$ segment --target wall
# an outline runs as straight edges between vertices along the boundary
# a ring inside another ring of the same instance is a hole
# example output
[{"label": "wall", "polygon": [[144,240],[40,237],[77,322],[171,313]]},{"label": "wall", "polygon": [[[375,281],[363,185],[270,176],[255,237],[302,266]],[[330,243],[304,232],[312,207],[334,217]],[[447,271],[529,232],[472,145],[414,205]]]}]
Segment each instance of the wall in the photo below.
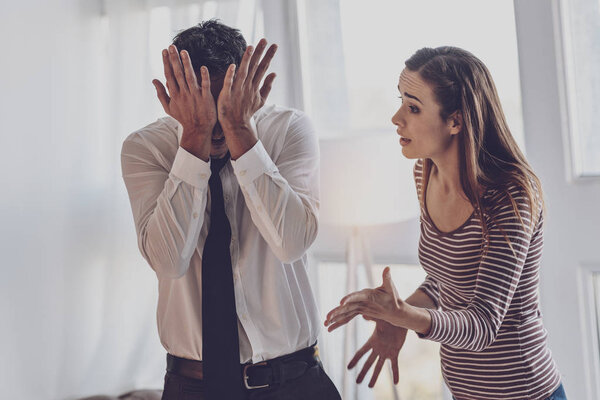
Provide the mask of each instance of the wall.
[{"label": "wall", "polygon": [[528,158],[541,179],[545,192],[548,210],[544,233],[545,241],[541,275],[541,292],[544,320],[549,333],[550,346],[561,370],[569,398],[593,400],[597,398],[590,389],[598,377],[583,364],[588,357],[598,359],[599,355],[591,351],[586,333],[587,318],[584,314],[584,299],[579,277],[586,265],[600,263],[598,252],[600,217],[597,206],[600,202],[600,180],[578,181],[570,179],[568,172],[568,133],[565,129],[565,116],[562,112],[561,105],[562,76],[560,55],[557,51],[555,13],[556,1],[540,0],[515,0],[522,86],[524,125]]}]

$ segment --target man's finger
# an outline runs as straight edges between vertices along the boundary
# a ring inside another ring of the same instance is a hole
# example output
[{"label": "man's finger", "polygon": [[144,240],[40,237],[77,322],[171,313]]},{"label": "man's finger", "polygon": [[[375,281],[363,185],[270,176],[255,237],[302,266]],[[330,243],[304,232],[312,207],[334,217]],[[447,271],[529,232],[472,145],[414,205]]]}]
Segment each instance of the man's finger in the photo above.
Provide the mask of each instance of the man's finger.
[{"label": "man's finger", "polygon": [[361,347],[356,353],[347,366],[348,369],[352,369],[364,355],[365,354],[371,349],[371,346],[367,343]]},{"label": "man's finger", "polygon": [[249,64],[248,71],[248,78],[246,81],[251,80],[249,81],[253,82],[253,78],[257,69],[259,65],[260,60],[265,48],[266,48],[267,43],[266,39],[262,38],[258,43]]},{"label": "man's finger", "polygon": [[190,90],[197,91],[199,88],[195,72],[193,69],[192,62],[189,54],[185,49],[181,53],[181,58],[185,76],[186,81]]},{"label": "man's finger", "polygon": [[168,49],[163,49],[162,53],[163,59],[164,72],[166,81],[166,85],[171,95],[175,94],[179,91],[179,87],[175,78],[169,57]]},{"label": "man's finger", "polygon": [[[253,87],[258,87],[267,70],[270,65],[270,63],[276,52],[278,47],[276,44],[272,44],[267,51],[264,57],[261,61],[256,70],[256,72],[253,77],[253,82],[252,80]],[[248,75],[251,76],[253,75]]]},{"label": "man's finger", "polygon": [[272,86],[272,84],[276,76],[276,73],[272,73],[267,76],[267,77],[264,82],[263,85],[260,90],[260,94],[262,103],[266,102],[266,100],[271,90]]},{"label": "man's finger", "polygon": [[180,91],[188,90],[188,86],[186,82],[180,57],[177,48],[173,45],[169,45],[169,58],[173,72],[175,77]]},{"label": "man's finger", "polygon": [[164,110],[167,114],[170,114],[169,107],[170,99],[165,88],[162,83],[158,80],[154,79],[152,82],[157,92],[157,96]]},{"label": "man's finger", "polygon": [[201,80],[202,96],[204,97],[208,96],[212,96],[211,89],[211,85],[209,72],[207,67],[202,65],[201,70]]},{"label": "man's finger", "polygon": [[374,369],[373,374],[370,381],[368,386],[371,388],[374,386],[385,362],[385,358],[381,357],[379,357]]},{"label": "man's finger", "polygon": [[235,92],[239,91],[243,85],[247,76],[249,63],[251,58],[254,51],[254,46],[248,46],[244,54],[240,65],[237,69],[237,73],[235,75],[234,84],[233,82],[232,90]]},{"label": "man's finger", "polygon": [[225,75],[224,80],[223,86],[221,92],[222,95],[224,93],[228,95],[231,93],[236,69],[236,65],[235,64],[231,64],[228,68]]},{"label": "man's finger", "polygon": [[399,382],[399,374],[398,357],[394,357],[394,358],[390,360],[392,368],[393,376],[393,380],[394,384],[398,384]]},{"label": "man's finger", "polygon": [[363,366],[363,367],[357,378],[356,383],[361,383],[374,362],[377,358],[379,356],[373,352],[371,352],[371,353]]}]

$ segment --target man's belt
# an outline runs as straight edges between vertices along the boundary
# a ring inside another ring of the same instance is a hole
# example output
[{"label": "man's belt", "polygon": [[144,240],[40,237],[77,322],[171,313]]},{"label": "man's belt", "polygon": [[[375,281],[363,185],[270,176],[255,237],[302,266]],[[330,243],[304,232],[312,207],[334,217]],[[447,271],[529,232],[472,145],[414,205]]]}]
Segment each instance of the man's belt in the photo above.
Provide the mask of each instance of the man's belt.
[{"label": "man's belt", "polygon": [[[310,368],[318,364],[320,361],[318,353],[318,347],[314,345],[290,354],[254,364],[249,363],[241,365],[244,386],[249,390],[280,386],[286,382],[297,378],[301,376]],[[182,358],[167,354],[167,371],[171,373],[189,378],[203,380],[203,368],[202,361],[192,360]]]}]

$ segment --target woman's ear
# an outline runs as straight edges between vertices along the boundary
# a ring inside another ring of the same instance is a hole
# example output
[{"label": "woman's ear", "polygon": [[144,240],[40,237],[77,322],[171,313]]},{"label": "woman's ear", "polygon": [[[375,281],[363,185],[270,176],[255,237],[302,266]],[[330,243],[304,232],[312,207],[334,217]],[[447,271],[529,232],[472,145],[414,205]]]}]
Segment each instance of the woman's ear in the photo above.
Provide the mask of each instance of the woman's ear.
[{"label": "woman's ear", "polygon": [[463,118],[461,110],[457,110],[451,114],[448,118],[447,121],[447,125],[449,129],[449,133],[452,135],[455,135],[461,132],[463,127]]}]

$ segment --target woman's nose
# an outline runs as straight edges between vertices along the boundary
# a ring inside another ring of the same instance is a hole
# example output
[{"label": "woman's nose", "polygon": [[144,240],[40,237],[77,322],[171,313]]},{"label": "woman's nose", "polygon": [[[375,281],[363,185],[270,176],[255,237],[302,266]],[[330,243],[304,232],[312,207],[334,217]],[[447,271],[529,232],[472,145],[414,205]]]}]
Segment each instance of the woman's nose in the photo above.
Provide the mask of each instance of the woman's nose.
[{"label": "woman's nose", "polygon": [[391,121],[394,125],[398,126],[402,126],[403,125],[401,115],[401,109],[399,108],[396,113],[392,116]]}]

